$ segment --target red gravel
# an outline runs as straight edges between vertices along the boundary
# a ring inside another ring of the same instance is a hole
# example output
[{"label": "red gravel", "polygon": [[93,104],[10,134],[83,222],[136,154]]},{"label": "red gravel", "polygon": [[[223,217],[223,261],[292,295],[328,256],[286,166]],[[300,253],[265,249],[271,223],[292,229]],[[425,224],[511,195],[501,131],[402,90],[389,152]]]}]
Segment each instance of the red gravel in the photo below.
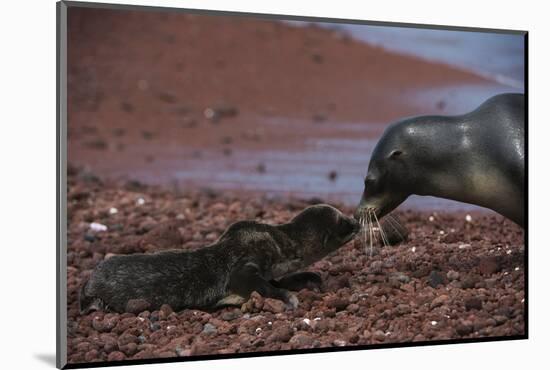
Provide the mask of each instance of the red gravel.
[{"label": "red gravel", "polygon": [[[105,183],[93,175],[69,168],[68,187],[68,358],[70,363],[280,350],[450,339],[518,335],[524,334],[524,256],[523,229],[495,214],[474,214],[471,222],[465,221],[465,213],[434,213],[406,211],[396,213],[410,231],[407,243],[395,247],[375,248],[372,258],[366,252],[359,238],[309,268],[321,274],[326,285],[321,293],[305,290],[298,293],[300,304],[297,310],[287,311],[281,302],[254,294],[241,308],[230,308],[209,312],[190,309],[175,313],[168,305],[158,311],[120,314],[96,312],[81,316],[78,311],[78,289],[98,263],[112,254],[147,252],[172,248],[190,250],[202,247],[212,242],[233,222],[244,219],[254,219],[272,223],[284,223],[306,206],[308,202],[290,199],[238,198],[210,191],[184,193],[129,183],[125,184]],[[101,232],[90,232],[90,222],[105,224],[109,230]],[[348,214],[354,210],[336,205]]]}]

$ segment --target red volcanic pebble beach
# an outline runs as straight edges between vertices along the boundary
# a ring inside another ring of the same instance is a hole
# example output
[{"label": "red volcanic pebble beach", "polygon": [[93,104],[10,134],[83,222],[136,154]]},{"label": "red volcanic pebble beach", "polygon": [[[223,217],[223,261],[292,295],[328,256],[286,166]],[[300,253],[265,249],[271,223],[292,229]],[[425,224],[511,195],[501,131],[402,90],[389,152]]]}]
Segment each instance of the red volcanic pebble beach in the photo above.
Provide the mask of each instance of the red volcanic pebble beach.
[{"label": "red volcanic pebble beach", "polygon": [[[166,304],[158,311],[141,311],[136,305],[134,313],[94,312],[80,316],[78,308],[78,290],[99,262],[113,255],[158,251],[168,249],[194,250],[214,242],[231,223],[245,218],[275,224],[287,222],[309,203],[305,201],[256,197],[239,198],[212,191],[190,192],[164,190],[134,182],[124,184],[105,182],[92,174],[70,167],[68,185],[68,356],[70,363],[250,352],[452,339],[504,336],[524,334],[524,246],[522,229],[498,215],[486,213],[472,214],[470,222],[465,219],[466,212],[438,213],[403,211],[396,214],[409,231],[407,243],[392,247],[375,247],[371,257],[360,237],[308,268],[322,275],[324,286],[321,292],[303,290],[297,293],[300,303],[296,310],[288,310],[281,301],[262,297],[256,293],[241,307],[230,307],[210,312],[192,309],[175,312]],[[350,215],[353,209],[333,204]],[[91,227],[91,223],[105,225],[107,230],[97,226]]]}]

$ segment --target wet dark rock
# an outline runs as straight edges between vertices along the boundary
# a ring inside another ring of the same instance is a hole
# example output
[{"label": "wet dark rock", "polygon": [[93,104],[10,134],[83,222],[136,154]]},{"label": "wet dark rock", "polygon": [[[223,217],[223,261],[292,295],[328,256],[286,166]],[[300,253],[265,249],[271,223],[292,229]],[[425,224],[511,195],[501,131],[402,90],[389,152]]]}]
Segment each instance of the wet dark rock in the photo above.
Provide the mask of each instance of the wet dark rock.
[{"label": "wet dark rock", "polygon": [[467,320],[461,320],[457,326],[456,329],[457,334],[461,336],[465,336],[471,334],[473,331],[473,324],[471,321]]},{"label": "wet dark rock", "polygon": [[471,274],[467,276],[462,280],[461,285],[462,289],[470,289],[474,288],[476,284],[480,281],[480,279],[479,275],[478,275]]},{"label": "wet dark rock", "polygon": [[84,235],[84,240],[91,243],[95,242],[100,239],[99,238],[99,237],[93,234],[88,233]]},{"label": "wet dark rock", "polygon": [[478,297],[472,297],[465,300],[465,308],[468,310],[473,310],[471,309],[480,310],[482,309],[482,302],[480,298]]},{"label": "wet dark rock", "polygon": [[496,257],[484,257],[480,258],[479,265],[478,265],[480,273],[483,275],[491,275],[500,271],[502,267],[499,258],[495,256]]},{"label": "wet dark rock", "polygon": [[430,274],[428,278],[428,283],[432,288],[436,288],[440,285],[444,285],[446,281],[444,275],[439,271],[435,271],[435,270],[430,273]]}]

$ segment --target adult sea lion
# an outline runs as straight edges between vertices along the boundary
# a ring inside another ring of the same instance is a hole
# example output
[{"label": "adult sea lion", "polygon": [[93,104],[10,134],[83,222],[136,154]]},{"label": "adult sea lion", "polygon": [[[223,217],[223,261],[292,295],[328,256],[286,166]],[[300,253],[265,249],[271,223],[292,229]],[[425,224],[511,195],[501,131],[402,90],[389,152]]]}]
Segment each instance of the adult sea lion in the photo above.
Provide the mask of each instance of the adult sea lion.
[{"label": "adult sea lion", "polygon": [[83,313],[96,309],[103,309],[121,312],[129,310],[128,305],[137,302],[142,309],[156,310],[163,304],[168,304],[177,311],[187,308],[213,308],[226,305],[240,305],[247,300],[251,292],[256,291],[263,296],[282,300],[295,309],[299,301],[288,289],[295,290],[321,286],[321,279],[317,273],[299,271],[347,243],[358,233],[360,226],[356,220],[343,214],[335,208],[327,205],[315,205],[305,209],[288,223],[274,226],[253,221],[240,221],[230,226],[213,245],[194,251],[166,251],[153,254],[138,254],[112,257],[98,265],[87,282],[82,286],[80,294],[80,308]]},{"label": "adult sea lion", "polygon": [[371,211],[379,218],[389,213],[412,194],[434,196],[474,204],[491,209],[524,227],[524,170],[525,166],[524,143],[524,122],[525,114],[523,94],[502,94],[490,98],[472,112],[456,116],[421,116],[398,121],[387,128],[373,151],[364,184],[364,191],[355,215],[358,220]]}]

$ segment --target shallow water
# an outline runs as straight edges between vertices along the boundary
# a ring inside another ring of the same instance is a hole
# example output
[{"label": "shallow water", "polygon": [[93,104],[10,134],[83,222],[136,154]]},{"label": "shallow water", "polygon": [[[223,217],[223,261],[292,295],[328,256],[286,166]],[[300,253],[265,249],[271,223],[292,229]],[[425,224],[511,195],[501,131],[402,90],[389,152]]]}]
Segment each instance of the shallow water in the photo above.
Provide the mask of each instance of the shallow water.
[{"label": "shallow water", "polygon": [[388,50],[416,56],[428,60],[437,61],[474,72],[497,82],[511,87],[523,89],[524,83],[524,44],[522,35],[493,33],[455,31],[373,26],[341,25],[342,29],[350,32],[353,37],[369,43],[378,45]]},{"label": "shallow water", "polygon": [[[232,156],[225,157],[215,153],[205,152],[201,158],[182,160],[177,163],[178,169],[172,174],[179,185],[210,188],[233,191],[248,191],[275,196],[283,195],[304,198],[318,197],[328,202],[340,202],[352,206],[357,205],[363,190],[363,181],[372,152],[385,126],[360,123],[346,123],[345,127],[356,133],[356,138],[317,138],[314,133],[299,146],[294,146],[290,149],[250,150],[234,148]],[[400,208],[405,208],[439,210],[482,210],[477,206],[431,197],[411,196]],[[372,136],[372,127],[378,127],[379,134]],[[336,178],[330,179],[329,173],[334,173]],[[259,164],[263,164],[263,171],[258,170]]]},{"label": "shallow water", "polygon": [[[514,88],[524,89],[524,36],[519,34],[444,30],[350,24],[339,24],[318,22],[317,25],[341,31],[355,39],[401,54],[410,55],[426,60],[439,62],[473,72],[497,83]],[[309,22],[288,22],[296,26],[307,26]]]}]

